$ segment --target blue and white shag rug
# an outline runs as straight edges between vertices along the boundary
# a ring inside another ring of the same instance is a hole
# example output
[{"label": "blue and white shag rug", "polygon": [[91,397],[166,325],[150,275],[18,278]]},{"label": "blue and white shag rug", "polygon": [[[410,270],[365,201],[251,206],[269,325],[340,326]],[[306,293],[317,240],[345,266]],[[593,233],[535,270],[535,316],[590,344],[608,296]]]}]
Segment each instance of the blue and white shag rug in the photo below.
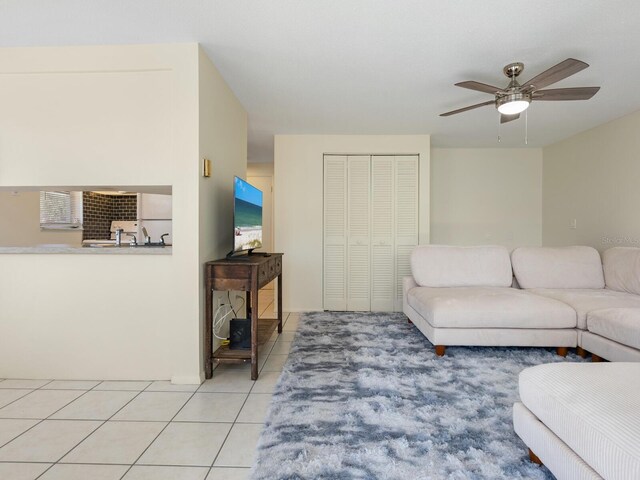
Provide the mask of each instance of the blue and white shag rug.
[{"label": "blue and white shag rug", "polygon": [[551,348],[448,347],[445,358],[436,357],[432,345],[402,314],[318,312],[303,315],[286,365],[276,388],[268,417],[258,445],[258,451],[252,474],[252,480],[368,479],[373,480],[554,479],[547,469],[529,463],[527,448],[512,429],[512,405],[518,398],[518,373],[526,367],[544,363],[582,360],[573,353],[563,360]]}]

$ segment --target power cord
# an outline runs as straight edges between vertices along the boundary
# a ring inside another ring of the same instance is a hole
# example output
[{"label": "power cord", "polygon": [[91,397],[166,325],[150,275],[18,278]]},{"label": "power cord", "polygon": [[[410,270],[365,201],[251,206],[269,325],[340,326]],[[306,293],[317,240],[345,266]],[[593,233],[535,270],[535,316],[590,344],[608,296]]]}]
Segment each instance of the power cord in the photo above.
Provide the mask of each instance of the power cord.
[{"label": "power cord", "polygon": [[[213,324],[213,328],[212,329],[214,337],[222,341],[223,346],[224,345],[229,343],[228,338],[222,337],[218,335],[223,325],[226,318],[227,318],[232,312],[237,319],[238,316],[236,311],[231,300],[229,290],[227,293],[229,304],[220,304],[216,310],[212,320]],[[222,311],[226,308],[230,309],[226,313],[219,318],[218,317],[221,311]],[[241,298],[243,302],[239,308],[240,310],[245,304],[245,300],[242,296]]]},{"label": "power cord", "polygon": [[212,327],[213,334],[217,339],[225,341],[228,340],[226,337],[222,337],[218,335],[219,332],[223,324],[225,319],[232,313],[233,313],[233,309],[229,309],[226,314],[222,315],[219,319],[218,317],[221,311],[223,311],[225,307],[229,306],[226,304],[221,304],[217,308],[213,318],[213,329]]}]

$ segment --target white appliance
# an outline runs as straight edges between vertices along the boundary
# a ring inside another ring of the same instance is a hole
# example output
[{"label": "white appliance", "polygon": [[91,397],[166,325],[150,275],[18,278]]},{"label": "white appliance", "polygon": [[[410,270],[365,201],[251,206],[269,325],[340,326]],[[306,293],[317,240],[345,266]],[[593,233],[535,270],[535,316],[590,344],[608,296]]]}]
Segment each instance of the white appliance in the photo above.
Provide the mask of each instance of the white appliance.
[{"label": "white appliance", "polygon": [[137,235],[138,243],[142,244],[145,240],[142,230],[144,226],[153,243],[160,242],[162,234],[168,233],[169,235],[165,237],[165,244],[172,245],[172,195],[138,193],[137,196],[137,211],[138,215],[137,228]]}]

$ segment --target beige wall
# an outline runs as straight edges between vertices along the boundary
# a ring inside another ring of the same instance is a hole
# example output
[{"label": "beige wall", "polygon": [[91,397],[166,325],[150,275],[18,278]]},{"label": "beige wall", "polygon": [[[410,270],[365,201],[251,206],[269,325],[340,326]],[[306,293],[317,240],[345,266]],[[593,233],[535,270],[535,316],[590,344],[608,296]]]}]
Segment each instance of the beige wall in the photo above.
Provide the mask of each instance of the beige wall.
[{"label": "beige wall", "polygon": [[541,197],[542,193],[542,150],[538,148],[522,149],[481,149],[433,148],[431,154],[431,243],[462,245],[497,244],[511,247],[541,244],[542,228]]},{"label": "beige wall", "polygon": [[40,197],[39,192],[6,192],[0,191],[0,246],[32,246],[46,244],[67,244],[80,245],[82,240],[82,231],[46,230],[40,230],[40,212],[39,203]]},{"label": "beige wall", "polygon": [[274,163],[249,163],[247,166],[247,177],[254,176],[269,176],[273,177],[274,173]]},{"label": "beige wall", "polygon": [[[205,262],[223,257],[231,251],[233,246],[233,176],[244,177],[247,167],[247,114],[205,53],[200,49],[199,60],[200,106],[200,126],[199,135],[200,157],[210,159],[212,163],[212,175],[208,178],[200,176],[200,235],[200,267],[201,285],[199,291],[201,295],[200,302],[204,311],[203,271]],[[213,302],[216,306],[216,296],[227,302],[226,292],[216,292]],[[214,350],[219,346],[219,340],[214,340]],[[201,315],[201,326],[205,317]]]},{"label": "beige wall", "polygon": [[[166,379],[181,383],[198,383],[201,379],[202,263],[211,247],[211,256],[220,252],[216,223],[205,223],[206,237],[200,241],[201,217],[201,138],[210,134],[200,131],[199,87],[205,84],[200,75],[201,54],[196,44],[172,45],[0,49],[0,182],[0,187],[23,186],[45,186],[104,185],[172,185],[173,200],[173,256],[0,254],[0,326],[0,377]],[[222,149],[241,153],[246,140],[245,129],[218,139]],[[210,85],[222,99],[233,95],[215,79]],[[212,129],[221,124],[207,120]],[[225,122],[229,111],[220,110]],[[241,170],[243,159],[234,157]]]},{"label": "beige wall", "polygon": [[[640,216],[638,210],[640,203],[640,134],[640,111],[582,133],[544,149],[543,206],[543,245],[589,245],[602,250],[612,246],[640,246]],[[569,227],[574,218],[577,224],[575,230]]]},{"label": "beige wall", "polygon": [[420,207],[419,230],[421,243],[429,243],[429,183],[430,135],[276,135],[274,158],[274,190],[276,194],[274,200],[274,251],[284,252],[283,267],[283,303],[284,311],[322,310],[323,198],[323,154],[420,154]]}]

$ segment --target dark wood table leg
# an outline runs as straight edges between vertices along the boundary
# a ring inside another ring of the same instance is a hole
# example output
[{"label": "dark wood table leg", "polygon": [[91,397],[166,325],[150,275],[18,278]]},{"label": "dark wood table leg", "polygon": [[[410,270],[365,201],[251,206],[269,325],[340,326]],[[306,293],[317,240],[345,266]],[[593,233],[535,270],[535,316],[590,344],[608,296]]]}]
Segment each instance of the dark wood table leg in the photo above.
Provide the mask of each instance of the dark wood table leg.
[{"label": "dark wood table leg", "polygon": [[212,362],[213,351],[212,308],[213,295],[208,273],[205,273],[206,278],[205,281],[206,287],[205,304],[205,321],[204,350],[204,361],[205,377],[208,379],[212,378],[213,367]]},{"label": "dark wood table leg", "polygon": [[278,333],[282,333],[283,329],[283,324],[282,320],[283,316],[282,295],[282,273],[280,273],[277,278],[277,284],[278,296],[277,301],[278,317],[278,325],[277,329]]},{"label": "dark wood table leg", "polygon": [[251,302],[251,380],[258,380],[258,315],[259,311],[258,304],[258,285],[257,272],[252,277],[251,292],[250,296]]}]

